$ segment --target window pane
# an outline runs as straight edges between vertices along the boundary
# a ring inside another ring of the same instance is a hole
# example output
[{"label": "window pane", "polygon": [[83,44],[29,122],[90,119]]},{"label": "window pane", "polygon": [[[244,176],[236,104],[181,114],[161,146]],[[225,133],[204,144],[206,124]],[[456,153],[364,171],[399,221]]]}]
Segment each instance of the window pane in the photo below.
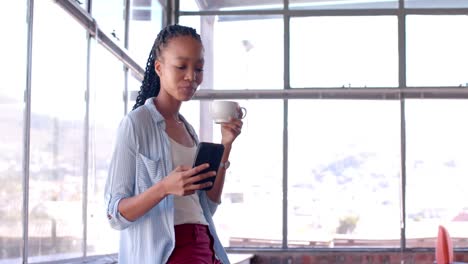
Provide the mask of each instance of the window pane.
[{"label": "window pane", "polygon": [[468,51],[466,43],[468,43],[468,34],[465,33],[468,26],[468,16],[408,16],[407,21],[407,86],[468,86],[468,78],[467,74],[468,70]]},{"label": "window pane", "polygon": [[29,262],[61,259],[82,256],[82,237],[83,233],[82,200],[84,137],[84,128],[83,123],[85,112],[84,92],[86,85],[86,37],[85,30],[59,6],[49,1],[35,1],[35,8],[32,83],[31,141],[29,197]]},{"label": "window pane", "polygon": [[291,86],[299,88],[306,87],[365,87],[398,87],[398,64],[397,17],[380,16],[378,17],[315,17],[291,18],[291,47],[290,51],[291,63]]},{"label": "window pane", "polygon": [[468,100],[407,100],[406,120],[407,134],[407,212],[406,216],[407,226],[406,235],[408,239],[407,243],[408,247],[433,247],[439,224],[445,225],[452,238],[454,247],[468,247],[468,202],[466,198],[468,191],[468,156],[466,152],[468,148],[468,124],[462,120],[463,114],[468,112]]},{"label": "window pane", "polygon": [[130,74],[128,80],[128,87],[127,106],[127,113],[131,111],[132,111],[134,104],[135,106],[137,96],[141,86],[141,81],[137,79],[136,78],[134,75],[129,73]]},{"label": "window pane", "polygon": [[133,0],[131,6],[129,28],[129,44],[128,48],[133,59],[144,69],[145,69],[148,58],[155,39],[156,39],[158,31],[162,28],[162,14],[163,10],[159,2],[160,1],[143,1]]},{"label": "window pane", "polygon": [[124,46],[125,28],[125,20],[124,13],[125,7],[124,0],[120,0],[104,1],[92,1],[92,15],[96,20],[97,24],[103,32],[109,36],[113,41],[119,44],[123,47]]},{"label": "window pane", "polygon": [[283,0],[271,0],[267,1],[261,0],[238,0],[234,1],[224,0],[208,0],[204,1],[194,0],[180,0],[180,11],[196,11],[219,10],[224,10],[222,11],[231,10],[241,10],[264,9],[283,9]]},{"label": "window pane", "polygon": [[468,7],[468,0],[405,0],[405,7],[410,8],[464,8]]},{"label": "window pane", "polygon": [[[230,156],[231,166],[227,171],[223,194],[222,203],[214,216],[217,232],[224,246],[229,247],[281,247],[282,239],[282,164],[283,157],[282,153],[283,145],[282,141],[283,125],[283,102],[279,100],[239,100],[240,105],[247,108],[247,115],[243,121],[242,134],[236,139]],[[211,122],[213,136],[212,142],[221,142],[220,126]]]},{"label": "window pane", "polygon": [[[204,106],[208,104],[204,101],[195,100],[192,100],[182,103],[181,107],[180,112],[193,127],[197,133],[199,137],[201,136],[200,131],[200,125],[205,119],[208,120],[208,115],[203,115],[203,120],[201,120],[200,111],[201,113],[201,107],[206,107]],[[204,140],[201,137],[200,140]]]},{"label": "window pane", "polygon": [[23,193],[22,189],[23,169],[23,113],[24,109],[23,94],[26,87],[26,63],[27,25],[25,21],[27,10],[26,1],[9,1],[2,3],[0,10],[0,24],[8,26],[2,26],[3,36],[8,36],[6,41],[1,42],[0,56],[3,62],[0,66],[0,72],[2,72],[0,95],[0,177],[1,183],[0,188],[0,238],[0,262],[8,258],[10,263],[22,263],[22,247],[23,239],[22,234],[23,230],[22,219]]},{"label": "window pane", "polygon": [[268,19],[257,19],[247,16],[224,16],[222,17],[204,17],[200,20],[195,21],[194,17],[181,17],[180,23],[194,27],[199,27],[205,46],[205,77],[202,87],[206,89],[233,89],[237,90],[250,89],[283,89],[283,21],[280,16],[268,17]]},{"label": "window pane", "polygon": [[[128,49],[131,56],[142,68],[144,70],[146,70],[146,66],[151,49],[159,31],[162,27],[163,15],[163,8],[159,1],[148,1],[132,0],[131,5],[129,27],[129,38]],[[127,111],[131,111],[135,103],[135,100],[141,85],[141,81],[137,80],[132,72],[129,70],[128,87],[128,107]]]},{"label": "window pane", "polygon": [[295,247],[400,247],[400,140],[399,103],[395,101],[327,101],[295,100],[290,102],[288,121],[289,126],[288,161],[288,246]]},{"label": "window pane", "polygon": [[398,8],[398,0],[366,0],[362,1],[350,0],[344,0],[332,1],[328,0],[324,1],[311,0],[307,1],[303,0],[290,0],[289,8],[294,9],[368,9],[391,8]]},{"label": "window pane", "polygon": [[93,59],[91,67],[92,71],[91,78],[91,87],[92,91],[90,113],[90,161],[90,165],[88,187],[88,222],[87,229],[88,233],[87,242],[88,255],[98,255],[118,252],[118,245],[119,233],[110,227],[103,204],[104,194],[104,188],[108,173],[108,169],[114,146],[114,142],[118,126],[124,114],[124,104],[122,95],[124,90],[124,73],[122,63],[104,48],[95,42],[92,48]]}]

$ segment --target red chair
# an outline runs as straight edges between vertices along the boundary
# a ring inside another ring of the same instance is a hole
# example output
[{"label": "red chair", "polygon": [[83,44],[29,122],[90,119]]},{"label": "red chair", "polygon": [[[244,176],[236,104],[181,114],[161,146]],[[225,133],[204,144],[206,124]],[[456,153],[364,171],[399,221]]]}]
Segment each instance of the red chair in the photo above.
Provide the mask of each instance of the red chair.
[{"label": "red chair", "polygon": [[436,248],[435,252],[436,258],[436,263],[439,264],[448,264],[453,263],[454,259],[454,255],[452,241],[450,236],[446,228],[445,227],[440,225],[438,230],[438,234]]}]

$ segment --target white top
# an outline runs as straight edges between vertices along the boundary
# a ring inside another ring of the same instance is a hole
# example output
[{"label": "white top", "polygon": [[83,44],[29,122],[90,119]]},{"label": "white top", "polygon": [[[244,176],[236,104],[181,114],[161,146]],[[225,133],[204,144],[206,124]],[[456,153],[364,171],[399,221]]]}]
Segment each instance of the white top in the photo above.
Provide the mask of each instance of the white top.
[{"label": "white top", "polygon": [[[174,225],[178,225],[188,223],[208,225],[208,223],[205,218],[199,201],[199,197],[196,192],[194,194],[183,196],[174,195]],[[177,142],[171,138],[169,138],[171,143],[172,156],[174,167],[181,165],[192,166],[195,157],[196,151],[196,144],[192,147],[187,147]]]}]

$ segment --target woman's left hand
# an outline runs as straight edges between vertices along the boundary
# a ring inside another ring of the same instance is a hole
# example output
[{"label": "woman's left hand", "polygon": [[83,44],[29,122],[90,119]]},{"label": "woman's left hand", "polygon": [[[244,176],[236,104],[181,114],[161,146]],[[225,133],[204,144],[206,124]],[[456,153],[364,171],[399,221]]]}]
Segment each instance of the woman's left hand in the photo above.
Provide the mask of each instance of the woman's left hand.
[{"label": "woman's left hand", "polygon": [[221,132],[222,138],[221,143],[226,146],[227,145],[231,145],[237,137],[241,132],[243,124],[243,123],[240,119],[232,118],[231,118],[229,122],[222,123],[221,126]]}]

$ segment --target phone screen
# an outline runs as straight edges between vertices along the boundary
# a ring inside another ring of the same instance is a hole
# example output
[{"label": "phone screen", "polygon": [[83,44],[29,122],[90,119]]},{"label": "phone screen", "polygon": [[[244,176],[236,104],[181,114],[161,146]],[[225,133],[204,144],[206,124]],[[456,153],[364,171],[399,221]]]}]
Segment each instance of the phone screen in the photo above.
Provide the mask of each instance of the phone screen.
[{"label": "phone screen", "polygon": [[[213,171],[217,172],[221,161],[224,150],[224,146],[221,144],[212,143],[208,142],[200,142],[197,147],[197,149],[194,162],[193,167],[200,165],[204,163],[209,163],[210,167],[203,170],[199,174],[204,173],[209,171]],[[195,182],[197,184],[206,182],[210,181],[214,183],[216,176],[212,176],[201,181]],[[208,187],[202,190],[211,190],[212,186]]]}]

